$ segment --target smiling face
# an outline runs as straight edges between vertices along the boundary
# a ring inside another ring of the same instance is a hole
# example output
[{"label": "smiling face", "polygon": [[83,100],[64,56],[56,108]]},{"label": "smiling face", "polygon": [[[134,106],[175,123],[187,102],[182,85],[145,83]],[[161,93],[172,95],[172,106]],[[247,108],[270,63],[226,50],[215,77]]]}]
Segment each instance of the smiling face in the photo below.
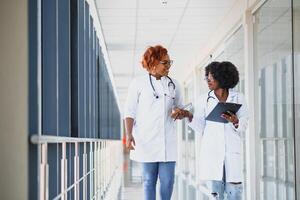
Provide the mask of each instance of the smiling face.
[{"label": "smiling face", "polygon": [[161,60],[159,62],[154,68],[153,71],[154,69],[154,74],[158,76],[167,76],[169,74],[169,70],[171,66],[172,62],[170,59],[168,54],[164,56],[163,56]]}]

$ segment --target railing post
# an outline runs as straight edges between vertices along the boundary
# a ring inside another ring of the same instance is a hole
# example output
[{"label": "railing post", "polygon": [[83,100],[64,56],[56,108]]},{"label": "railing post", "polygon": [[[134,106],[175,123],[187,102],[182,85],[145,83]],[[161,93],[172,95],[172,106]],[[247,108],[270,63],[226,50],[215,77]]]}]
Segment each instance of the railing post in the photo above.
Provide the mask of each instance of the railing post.
[{"label": "railing post", "polygon": [[94,176],[94,191],[95,199],[99,199],[96,197],[98,196],[97,191],[98,183],[97,185],[98,181],[97,182],[98,178],[98,172],[99,174],[98,167],[98,161],[97,157],[98,153],[98,147],[97,142],[94,142],[94,156],[93,154],[94,162],[94,167],[95,171]]},{"label": "railing post", "polygon": [[66,191],[67,187],[67,167],[66,150],[66,144],[64,141],[62,144],[62,150],[61,167],[61,193],[63,194],[61,198],[62,200],[66,200],[67,199],[67,195]]},{"label": "railing post", "polygon": [[75,147],[74,164],[74,184],[75,182],[74,191],[74,200],[78,200],[79,198],[79,184],[77,182],[79,179],[79,164],[78,147],[78,142],[75,142]]},{"label": "railing post", "polygon": [[90,163],[89,161],[90,167],[90,197],[93,197],[94,196],[93,189],[93,175],[94,171],[92,170],[94,170],[93,161],[93,142],[90,142],[90,156],[89,154],[90,158]]},{"label": "railing post", "polygon": [[41,155],[40,172],[39,177],[40,179],[39,184],[39,188],[40,192],[39,195],[40,195],[39,199],[42,200],[48,200],[49,196],[48,183],[49,178],[48,180],[49,167],[47,161],[48,160],[47,153],[47,143],[43,143],[42,145],[41,143]]},{"label": "railing post", "polygon": [[104,195],[106,195],[107,184],[106,183],[107,176],[106,163],[106,159],[107,161],[106,156],[106,143],[104,140],[103,145],[103,163],[104,167],[103,165],[104,177],[103,183],[104,187]]},{"label": "railing post", "polygon": [[102,168],[103,170],[103,157],[102,153],[103,149],[103,143],[101,140],[100,144],[100,148],[99,152],[100,162],[99,169],[100,167],[100,190],[101,198],[104,194],[102,193],[104,193],[103,186],[103,176],[104,174]]},{"label": "railing post", "polygon": [[[86,146],[86,142],[84,142],[83,158],[83,176],[85,176],[87,172],[87,159]],[[87,198],[86,199],[87,195],[87,177],[84,177],[83,180],[83,200],[86,200]]]},{"label": "railing post", "polygon": [[112,172],[111,167],[112,167],[111,162],[111,150],[110,152],[111,148],[111,144],[109,144],[107,148],[107,153],[108,151],[107,155],[107,159],[108,163],[107,168],[108,166],[108,180],[107,185],[108,187],[111,180],[112,175],[111,170]]},{"label": "railing post", "polygon": [[98,162],[97,164],[98,168],[98,172],[99,172],[97,177],[98,193],[99,193],[98,198],[101,199],[101,194],[102,196],[101,191],[101,168],[100,166],[101,162],[100,158],[101,159],[100,155],[101,151],[101,143],[100,141],[96,143],[98,143],[98,151],[97,158]]}]

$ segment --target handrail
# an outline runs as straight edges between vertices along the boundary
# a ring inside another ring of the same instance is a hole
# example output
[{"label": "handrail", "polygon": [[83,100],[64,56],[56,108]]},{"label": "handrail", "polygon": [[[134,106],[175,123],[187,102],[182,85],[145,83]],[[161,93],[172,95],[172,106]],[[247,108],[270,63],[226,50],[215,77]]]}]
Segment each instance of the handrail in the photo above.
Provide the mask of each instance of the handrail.
[{"label": "handrail", "polygon": [[[48,155],[50,150],[47,146],[55,144],[60,146],[61,152],[58,156],[59,163],[54,163],[61,166],[57,168],[60,175],[60,189],[57,194],[51,194],[55,200],[61,199],[66,200],[70,192],[73,193],[72,199],[76,200],[80,199],[80,192],[85,200],[90,194],[90,199],[115,199],[121,186],[122,162],[122,144],[120,140],[111,140],[92,138],[80,138],[56,136],[44,135],[33,135],[30,139],[31,143],[38,146],[38,154],[40,158],[38,164],[38,190],[40,200],[49,200],[49,171],[49,165],[54,165],[48,159]],[[73,169],[70,173],[68,165],[70,164],[69,159],[73,160]],[[74,147],[71,154],[68,153],[70,149],[66,147],[68,143]],[[73,180],[70,184],[68,181],[68,177],[72,172]],[[82,174],[79,173],[80,163],[82,163]],[[82,190],[79,188],[80,183],[84,184]]]},{"label": "handrail", "polygon": [[108,141],[118,141],[120,140],[107,139],[103,139],[85,138],[65,137],[59,136],[43,135],[32,135],[30,139],[31,143],[36,144],[53,143],[69,143],[94,142],[98,142],[103,141],[101,142]]}]

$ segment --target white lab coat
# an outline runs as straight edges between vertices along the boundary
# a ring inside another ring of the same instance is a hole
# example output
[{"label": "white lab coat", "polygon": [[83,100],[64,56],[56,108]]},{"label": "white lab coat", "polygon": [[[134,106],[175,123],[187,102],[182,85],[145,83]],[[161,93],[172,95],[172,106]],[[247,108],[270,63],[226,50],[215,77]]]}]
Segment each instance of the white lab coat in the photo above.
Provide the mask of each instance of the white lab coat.
[{"label": "white lab coat", "polygon": [[205,118],[219,102],[213,91],[209,94],[214,98],[209,98],[207,103],[208,93],[201,95],[195,108],[194,116],[192,122],[188,124],[194,130],[202,135],[199,157],[199,165],[200,167],[199,172],[200,180],[222,180],[223,174],[223,166],[225,163],[226,182],[243,182],[242,169],[242,142],[241,138],[247,127],[248,121],[248,111],[245,102],[244,94],[242,94],[229,89],[229,94],[226,102],[230,102],[243,104],[237,113],[237,117],[239,118],[239,125],[237,129],[230,123],[221,123],[209,121],[206,121]]},{"label": "white lab coat", "polygon": [[171,85],[168,87],[170,81],[167,77],[163,77],[159,80],[152,76],[151,77],[153,85],[159,98],[155,98],[150,82],[148,74],[134,79],[129,86],[127,99],[125,105],[124,119],[128,117],[134,119],[134,124],[132,133],[136,143],[135,150],[130,151],[130,159],[140,162],[157,162],[176,161],[177,155],[177,136],[175,130],[175,122],[171,117],[172,107],[181,107],[182,100],[179,83],[176,80],[172,79],[175,85],[175,91]]}]

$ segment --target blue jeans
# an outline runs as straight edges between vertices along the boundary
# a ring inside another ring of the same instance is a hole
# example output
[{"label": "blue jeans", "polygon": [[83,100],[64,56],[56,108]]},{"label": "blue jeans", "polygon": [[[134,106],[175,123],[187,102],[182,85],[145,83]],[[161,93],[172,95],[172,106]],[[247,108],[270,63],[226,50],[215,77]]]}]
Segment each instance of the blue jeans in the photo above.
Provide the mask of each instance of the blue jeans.
[{"label": "blue jeans", "polygon": [[212,187],[211,185],[212,192],[218,194],[218,200],[223,200],[224,198],[224,191],[227,195],[227,200],[241,200],[242,198],[242,184],[235,184],[227,182],[219,181],[211,181]]},{"label": "blue jeans", "polygon": [[142,163],[143,171],[143,178],[144,196],[144,200],[155,200],[156,198],[156,187],[157,179],[159,176],[160,184],[160,194],[161,200],[170,200],[172,195],[174,180],[175,166],[175,162],[148,162],[146,163]]},{"label": "blue jeans", "polygon": [[224,194],[225,192],[227,196],[227,200],[241,200],[242,198],[242,193],[243,189],[242,187],[242,183],[234,183],[226,182],[226,179],[225,168],[224,166],[223,173],[223,180],[221,181],[210,181],[209,184],[210,184],[209,186],[211,189],[212,193],[218,194],[216,195],[218,196],[217,199],[219,200],[223,200],[224,198]]}]

